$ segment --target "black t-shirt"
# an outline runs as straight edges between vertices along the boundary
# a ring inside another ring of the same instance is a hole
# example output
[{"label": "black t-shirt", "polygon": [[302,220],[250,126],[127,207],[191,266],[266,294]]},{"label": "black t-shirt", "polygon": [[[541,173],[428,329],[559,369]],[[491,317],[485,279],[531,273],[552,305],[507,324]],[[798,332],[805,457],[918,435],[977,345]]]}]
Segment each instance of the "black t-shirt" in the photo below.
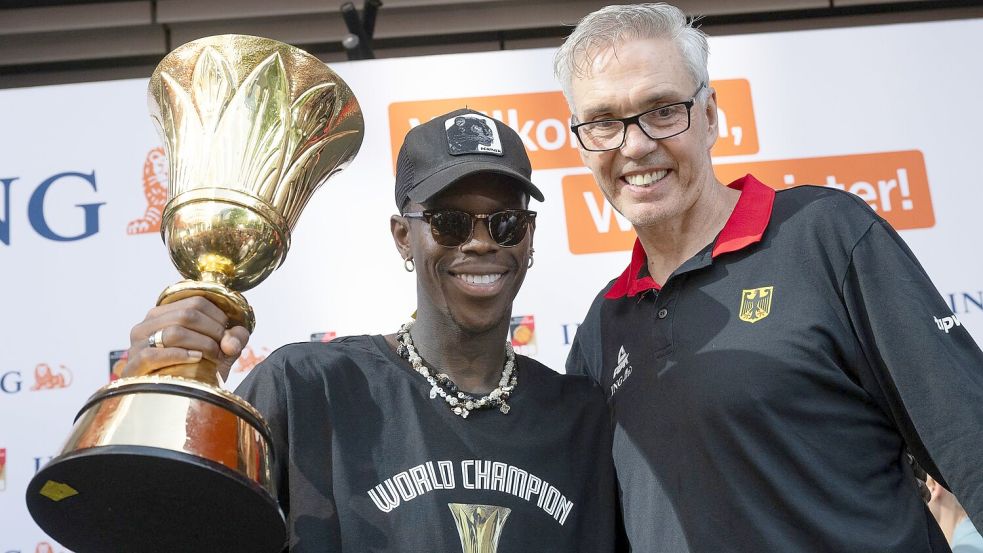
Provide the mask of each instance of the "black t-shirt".
[{"label": "black t-shirt", "polygon": [[560,375],[528,357],[517,356],[518,385],[508,402],[512,410],[505,416],[496,409],[474,411],[466,420],[452,413],[441,398],[430,399],[430,385],[390,349],[382,335],[339,338],[329,343],[296,343],[275,351],[246,378],[236,391],[263,413],[272,430],[275,454],[274,473],[280,504],[287,516],[290,553],[364,552],[453,553],[496,550],[505,553],[614,552],[617,504],[611,450],[610,420],[601,390],[587,378]]},{"label": "black t-shirt", "polygon": [[567,363],[568,373],[591,375],[605,389],[616,420],[614,453],[629,537],[634,551],[657,552],[779,551],[928,553],[949,551],[941,532],[920,497],[904,453],[908,448],[924,468],[951,488],[978,525],[983,516],[983,355],[898,235],[854,195],[817,187],[800,187],[772,194],[748,181],[741,195],[760,194],[759,201],[737,206],[732,221],[761,219],[762,202],[775,201],[761,238],[715,257],[713,244],[686,262],[658,289],[617,297],[598,296],[578,332]]}]

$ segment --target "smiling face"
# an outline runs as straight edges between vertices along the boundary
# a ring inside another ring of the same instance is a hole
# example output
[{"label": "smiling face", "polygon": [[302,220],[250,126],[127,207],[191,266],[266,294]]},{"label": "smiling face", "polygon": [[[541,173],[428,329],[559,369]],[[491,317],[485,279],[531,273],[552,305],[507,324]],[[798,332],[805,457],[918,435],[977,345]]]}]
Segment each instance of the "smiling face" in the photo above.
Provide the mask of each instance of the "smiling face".
[{"label": "smiling face", "polygon": [[[489,331],[508,324],[513,301],[524,279],[533,239],[533,228],[529,228],[524,239],[516,247],[501,247],[490,237],[486,220],[480,220],[475,224],[471,240],[453,248],[441,246],[434,241],[429,224],[425,221],[393,216],[392,228],[397,247],[404,258],[412,257],[416,266],[418,318],[428,317],[440,319],[437,324],[453,327],[467,334],[476,334]],[[428,201],[425,206],[410,203],[403,212],[444,209],[453,209],[475,214],[489,214],[508,209],[525,209],[528,201],[526,195],[505,177],[490,173],[467,176]]]},{"label": "smiling face", "polygon": [[[688,130],[674,137],[656,141],[645,136],[637,125],[629,124],[625,144],[619,149],[603,152],[581,151],[582,159],[590,169],[609,202],[637,228],[667,224],[684,217],[708,188],[716,183],[710,159],[710,151],[717,137],[716,99],[712,92],[699,94],[691,112],[691,124]],[[640,39],[626,42],[600,52],[593,60],[586,75],[574,77],[571,84],[571,99],[578,122],[629,117],[666,104],[689,100],[700,85],[687,69],[679,49],[670,41],[663,39]]]}]

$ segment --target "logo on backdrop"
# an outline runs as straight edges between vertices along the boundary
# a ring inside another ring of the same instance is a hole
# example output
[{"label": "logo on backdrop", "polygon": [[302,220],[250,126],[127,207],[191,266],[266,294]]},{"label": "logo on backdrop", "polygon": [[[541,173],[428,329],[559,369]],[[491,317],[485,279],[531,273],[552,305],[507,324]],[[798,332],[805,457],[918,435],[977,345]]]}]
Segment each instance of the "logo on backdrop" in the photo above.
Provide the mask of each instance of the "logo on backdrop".
[{"label": "logo on backdrop", "polygon": [[269,348],[263,346],[258,354],[252,347],[247,345],[242,352],[237,360],[233,365],[231,369],[232,372],[245,373],[249,372],[254,368],[268,356],[270,352]]},{"label": "logo on backdrop", "polygon": [[974,292],[964,292],[950,293],[945,295],[951,309],[954,314],[979,314],[983,313],[983,290],[978,290]]},{"label": "logo on backdrop", "polygon": [[[82,203],[72,200],[74,207],[82,209],[82,230],[74,235],[65,231],[67,227],[79,226],[61,213],[55,219],[57,229],[52,229],[46,214],[51,209],[50,204],[64,197],[66,187],[76,188],[80,181],[84,188],[91,188],[92,192],[97,192],[96,175],[94,169],[91,173],[69,172],[58,173],[47,178],[35,187],[29,198],[27,206],[27,222],[36,234],[46,239],[59,242],[69,242],[85,239],[99,232],[99,209],[106,202]],[[19,177],[0,177],[0,195],[3,199],[3,205],[0,209],[0,242],[10,247],[14,235],[15,221],[11,219],[11,189]],[[52,190],[57,190],[51,199],[47,197]],[[24,188],[20,183],[17,188],[20,190]]]},{"label": "logo on backdrop", "polygon": [[72,374],[70,370],[63,365],[59,365],[57,370],[46,363],[41,363],[36,366],[34,370],[34,383],[30,390],[33,391],[63,388],[69,387],[72,382]]},{"label": "logo on backdrop", "polygon": [[161,218],[163,209],[167,199],[167,191],[169,179],[167,161],[163,148],[157,147],[148,152],[143,167],[143,191],[147,205],[143,216],[128,223],[126,231],[130,235],[146,233],[156,233],[160,231]]},{"label": "logo on backdrop", "polygon": [[0,491],[6,491],[6,464],[7,452],[6,448],[0,448]]},{"label": "logo on backdrop", "polygon": [[749,323],[754,323],[763,319],[769,315],[772,304],[773,290],[774,286],[768,286],[752,289],[744,289],[741,294],[741,301],[739,309],[739,319]]},{"label": "logo on backdrop", "polygon": [[109,352],[109,380],[113,381],[121,378],[128,358],[128,350],[115,350]]},{"label": "logo on backdrop", "polygon": [[[55,368],[46,363],[39,363],[33,371],[33,383],[27,390],[36,391],[66,388],[72,384],[72,373],[66,366],[60,365]],[[0,392],[7,394],[13,394],[21,392],[25,383],[22,372],[14,370],[0,374]]]},{"label": "logo on backdrop", "polygon": [[322,332],[312,333],[310,336],[310,342],[329,342],[338,336],[335,331],[328,331],[326,332]]},{"label": "logo on backdrop", "polygon": [[535,321],[533,315],[522,315],[511,317],[509,335],[515,352],[519,354],[530,356],[535,355],[537,351],[535,328]]},{"label": "logo on backdrop", "polygon": [[572,343],[578,329],[579,329],[580,323],[563,323],[561,326],[563,345],[566,346],[570,346]]}]

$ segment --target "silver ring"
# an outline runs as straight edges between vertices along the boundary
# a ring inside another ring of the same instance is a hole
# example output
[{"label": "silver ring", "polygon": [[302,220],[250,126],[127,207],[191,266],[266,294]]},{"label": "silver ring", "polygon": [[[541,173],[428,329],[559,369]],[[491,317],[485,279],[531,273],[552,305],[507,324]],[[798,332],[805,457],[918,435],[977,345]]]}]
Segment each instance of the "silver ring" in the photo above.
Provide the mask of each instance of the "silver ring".
[{"label": "silver ring", "polygon": [[148,338],[149,346],[155,348],[164,348],[165,346],[163,342],[163,329],[159,329]]}]

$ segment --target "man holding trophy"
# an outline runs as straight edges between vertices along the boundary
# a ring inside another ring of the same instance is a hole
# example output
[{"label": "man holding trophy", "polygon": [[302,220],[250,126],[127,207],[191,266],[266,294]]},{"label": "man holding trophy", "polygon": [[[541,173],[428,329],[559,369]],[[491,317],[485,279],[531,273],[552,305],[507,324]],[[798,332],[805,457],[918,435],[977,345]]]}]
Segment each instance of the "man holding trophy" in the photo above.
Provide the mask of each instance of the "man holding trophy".
[{"label": "man holding trophy", "polygon": [[[529,198],[543,198],[530,179],[530,165],[519,136],[504,124],[472,111],[458,110],[409,131],[397,164],[396,199],[402,214],[391,217],[392,236],[406,268],[417,273],[416,318],[394,334],[340,338],[328,343],[293,344],[277,350],[248,376],[237,391],[263,413],[270,426],[277,457],[273,475],[288,522],[291,551],[435,551],[481,553],[500,551],[614,551],[615,502],[609,431],[603,396],[583,379],[560,375],[531,359],[513,353],[507,339],[512,302],[532,261],[535,212],[527,210]],[[132,331],[128,373],[147,373],[203,356],[226,374],[250,335],[241,325],[230,328],[225,312],[198,296],[154,308]],[[456,115],[483,120],[493,129],[501,154],[472,151],[452,155],[448,139]]]},{"label": "man holding trophy", "polygon": [[[470,110],[457,110],[410,130],[398,158],[395,195],[400,214],[390,217],[392,235],[405,269],[417,274],[417,308],[414,317],[395,333],[289,345],[274,352],[231,394],[218,386],[247,342],[254,323],[252,310],[240,292],[258,284],[283,261],[296,220],[316,187],[350,162],[362,140],[361,108],[343,81],[310,54],[268,39],[229,35],[207,38],[179,47],[161,62],[150,83],[151,112],[165,142],[171,178],[161,229],[172,260],[186,280],[167,288],[142,322],[133,327],[125,376],[96,392],[82,409],[63,452],[37,474],[26,491],[28,507],[41,528],[75,552],[312,552],[419,551],[457,553],[615,551],[617,506],[609,421],[603,394],[588,378],[561,375],[513,351],[507,339],[512,303],[532,262],[536,212],[528,210],[529,198],[544,199],[530,179],[531,167],[520,137],[505,124]],[[480,143],[455,140],[456,119],[488,130]]]}]

